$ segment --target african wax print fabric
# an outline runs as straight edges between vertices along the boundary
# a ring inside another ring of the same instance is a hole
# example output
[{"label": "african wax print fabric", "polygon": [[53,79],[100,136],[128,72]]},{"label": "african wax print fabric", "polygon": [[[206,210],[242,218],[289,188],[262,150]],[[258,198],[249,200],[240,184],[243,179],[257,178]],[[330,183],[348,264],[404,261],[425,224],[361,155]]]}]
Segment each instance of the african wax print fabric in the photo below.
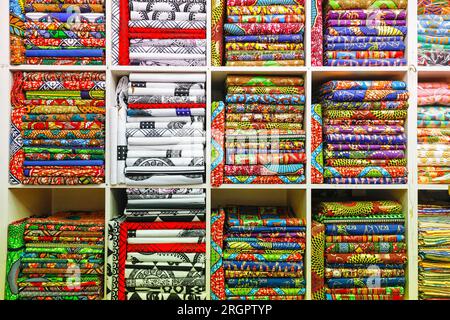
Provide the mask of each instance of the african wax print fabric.
[{"label": "african wax print fabric", "polygon": [[449,85],[444,82],[421,82],[418,87],[418,121],[417,125],[418,135],[417,153],[418,165],[418,184],[450,184],[450,145],[448,139],[448,130],[450,127],[447,118],[450,114],[450,102],[448,98],[449,91]]},{"label": "african wax print fabric", "polygon": [[8,228],[8,249],[6,271],[6,281],[5,300],[103,300],[104,258],[104,212],[60,212],[48,216],[27,218],[11,223]]},{"label": "african wax print fabric", "polygon": [[54,65],[103,65],[105,61],[106,27],[106,21],[104,1],[93,0],[79,1],[62,0],[57,2],[45,1],[32,1],[10,0],[10,40],[11,64]]},{"label": "african wax print fabric", "polygon": [[319,90],[317,102],[312,104],[312,161],[312,183],[347,184],[403,184],[407,183],[408,174],[406,152],[407,141],[405,127],[409,95],[404,81],[387,81],[383,80],[367,81],[336,80],[324,83]]},{"label": "african wax print fabric", "polygon": [[449,34],[450,25],[448,19],[448,7],[449,5],[447,1],[438,1],[420,0],[417,2],[418,12],[418,19],[417,23],[418,35],[418,65],[423,66],[448,66],[450,63],[450,57]]},{"label": "african wax print fabric", "polygon": [[440,201],[427,201],[419,204],[418,211],[418,246],[419,298],[426,300],[438,300],[449,299],[450,293],[448,284],[449,252],[448,248],[450,225],[450,206],[448,202]]},{"label": "african wax print fabric", "polygon": [[229,75],[226,80],[227,93],[224,102],[212,102],[212,141],[211,183],[215,186],[219,186],[224,183],[229,184],[292,184],[305,183],[305,171],[306,155],[305,151],[304,108],[305,102],[304,81],[302,77],[287,76],[251,75]]},{"label": "african wax print fabric", "polygon": [[312,282],[312,298],[318,300],[399,300],[404,298],[407,255],[407,245],[405,241],[405,222],[403,208],[400,202],[391,200],[379,201],[321,202],[313,209],[315,221],[312,230]]},{"label": "african wax print fabric", "polygon": [[212,34],[211,38],[212,60],[212,65],[217,66],[305,66],[304,41],[305,8],[303,0],[277,1],[261,1],[253,0],[249,1],[217,0],[212,2]]},{"label": "african wax print fabric", "polygon": [[303,259],[306,248],[306,228],[304,219],[296,217],[291,209],[287,207],[270,207],[231,206],[212,210],[211,222],[211,277],[212,289],[211,298],[215,300],[255,299],[276,300],[284,300],[303,299],[305,294],[305,280]]},{"label": "african wax print fabric", "polygon": [[105,172],[105,125],[106,109],[105,105],[106,75],[100,72],[14,72],[13,77],[13,86],[11,92],[11,106],[9,180],[11,184],[69,185],[92,184],[100,184],[104,182]]},{"label": "african wax print fabric", "polygon": [[[407,33],[407,1],[400,0],[386,1],[363,1],[329,0],[324,2],[315,0],[313,4],[317,6],[324,21],[317,21],[319,14],[313,17],[313,32],[323,31],[319,39],[314,41],[319,45],[319,41],[323,42],[323,66],[404,66],[407,62],[407,57],[405,53],[406,45],[405,37]],[[322,65],[318,61],[312,65]]]}]

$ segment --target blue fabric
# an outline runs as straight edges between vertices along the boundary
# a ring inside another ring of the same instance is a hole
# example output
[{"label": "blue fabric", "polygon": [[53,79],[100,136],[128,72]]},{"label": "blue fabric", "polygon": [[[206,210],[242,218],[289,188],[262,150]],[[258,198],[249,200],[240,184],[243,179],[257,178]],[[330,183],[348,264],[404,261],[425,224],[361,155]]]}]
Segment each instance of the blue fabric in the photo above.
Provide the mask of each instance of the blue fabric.
[{"label": "blue fabric", "polygon": [[38,50],[32,49],[30,50],[26,50],[26,57],[103,57],[103,49],[67,49],[63,50],[47,49]]},{"label": "blue fabric", "polygon": [[35,161],[25,160],[24,162],[24,166],[100,166],[104,165],[104,161],[102,160],[65,160],[43,161]]},{"label": "blue fabric", "polygon": [[348,288],[361,287],[359,288],[372,287],[378,288],[380,287],[401,286],[405,286],[405,277],[385,278],[373,277],[368,278],[339,278],[327,279],[327,284],[329,288]]},{"label": "blue fabric", "polygon": [[326,235],[400,235],[405,233],[405,229],[403,224],[383,224],[376,223],[372,224],[326,224]]}]

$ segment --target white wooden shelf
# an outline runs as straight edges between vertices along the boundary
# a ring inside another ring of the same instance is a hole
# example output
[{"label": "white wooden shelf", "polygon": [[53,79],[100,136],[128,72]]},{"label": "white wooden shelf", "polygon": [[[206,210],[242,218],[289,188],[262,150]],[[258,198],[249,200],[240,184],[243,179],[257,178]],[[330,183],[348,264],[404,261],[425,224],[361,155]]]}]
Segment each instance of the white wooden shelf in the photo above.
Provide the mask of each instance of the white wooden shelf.
[{"label": "white wooden shelf", "polygon": [[[307,162],[306,167],[306,183],[297,185],[223,185],[217,188],[211,186],[209,169],[206,173],[206,182],[200,185],[166,186],[159,187],[193,187],[206,189],[207,223],[209,227],[211,207],[224,204],[248,204],[259,205],[274,203],[294,206],[299,215],[307,219],[307,253],[305,257],[307,288],[306,298],[311,299],[311,251],[312,197],[318,195],[320,190],[334,190],[338,192],[346,190],[365,190],[369,196],[389,197],[402,201],[407,218],[408,266],[407,299],[417,299],[417,214],[418,192],[424,190],[440,192],[448,189],[448,185],[417,185],[416,141],[417,105],[417,83],[419,79],[450,79],[450,67],[417,67],[416,1],[408,1],[408,23],[407,50],[408,66],[394,67],[313,67],[310,60],[311,44],[309,22],[305,27],[305,66],[297,67],[211,67],[211,57],[207,57],[208,67],[161,67],[139,66],[119,66],[111,64],[111,0],[105,0],[107,24],[106,66],[39,66],[29,65],[10,66],[8,53],[0,56],[0,79],[4,85],[0,87],[0,98],[3,102],[0,111],[0,279],[0,299],[2,299],[4,290],[7,226],[11,221],[34,214],[52,213],[58,210],[72,210],[88,208],[105,210],[105,222],[116,216],[121,215],[126,202],[125,189],[126,185],[109,185],[110,159],[109,135],[110,137],[109,112],[106,117],[107,129],[105,162],[106,170],[106,183],[99,185],[62,186],[12,186],[8,184],[8,172],[10,101],[11,71],[101,71],[106,73],[106,105],[110,110],[115,102],[115,86],[119,77],[134,72],[205,72],[207,76],[207,103],[206,136],[211,137],[210,123],[211,101],[224,96],[224,81],[227,74],[245,73],[250,74],[282,74],[303,75],[305,79],[305,92],[306,98],[304,127],[307,134],[306,143]],[[407,81],[410,94],[410,105],[407,122],[408,146],[407,155],[408,159],[409,181],[407,185],[349,185],[311,184],[311,127],[310,123],[313,92],[322,82],[333,79],[394,79]],[[0,30],[0,52],[9,52],[8,10],[0,10],[0,20],[3,26]],[[210,141],[206,141],[206,168],[210,167]],[[311,2],[306,0],[306,21],[311,22]],[[210,231],[208,227],[207,232],[207,271],[209,274],[209,249]],[[210,53],[210,13],[208,9],[207,43]],[[7,0],[0,0],[5,9],[9,5]],[[206,0],[209,9],[211,1]],[[207,287],[210,281],[207,273]]]}]

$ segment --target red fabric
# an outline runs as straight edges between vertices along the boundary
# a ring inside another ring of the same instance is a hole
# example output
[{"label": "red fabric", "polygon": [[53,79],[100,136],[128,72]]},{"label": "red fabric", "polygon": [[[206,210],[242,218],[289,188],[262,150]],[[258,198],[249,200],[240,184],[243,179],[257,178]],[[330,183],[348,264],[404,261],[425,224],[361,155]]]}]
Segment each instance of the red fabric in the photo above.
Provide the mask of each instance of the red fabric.
[{"label": "red fabric", "polygon": [[206,222],[202,221],[194,221],[192,222],[127,222],[123,223],[127,226],[127,230],[145,230],[166,229],[206,229]]},{"label": "red fabric", "polygon": [[206,222],[198,221],[193,222],[124,222],[120,224],[119,239],[119,248],[118,293],[118,300],[126,300],[125,283],[125,265],[127,252],[185,252],[202,253],[206,252],[206,243],[198,244],[147,244],[127,245],[128,230],[171,229],[206,229]]},{"label": "red fabric", "polygon": [[120,0],[119,9],[120,9],[119,28],[119,65],[130,65],[129,52],[129,33],[130,31],[128,27],[128,22],[130,19],[129,9],[129,5],[128,0]]},{"label": "red fabric", "polygon": [[128,108],[131,109],[155,109],[174,108],[206,108],[206,104],[204,103],[151,103],[153,104],[147,103],[131,103],[133,104],[128,104]]},{"label": "red fabric", "polygon": [[[139,28],[129,28],[129,36],[128,34],[129,39],[206,39],[206,30],[178,29],[161,29]],[[127,51],[128,49],[128,43],[127,45]]]},{"label": "red fabric", "polygon": [[159,244],[129,244],[127,247],[127,252],[167,252],[190,253],[206,253],[206,243],[196,244],[190,243],[184,244],[164,243]]}]

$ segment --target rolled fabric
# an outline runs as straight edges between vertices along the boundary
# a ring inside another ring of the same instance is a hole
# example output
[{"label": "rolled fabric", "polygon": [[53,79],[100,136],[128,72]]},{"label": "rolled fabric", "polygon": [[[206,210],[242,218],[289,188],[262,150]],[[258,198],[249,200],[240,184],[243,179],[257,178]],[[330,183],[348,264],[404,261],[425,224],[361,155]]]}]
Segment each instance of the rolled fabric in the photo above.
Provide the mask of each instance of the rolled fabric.
[{"label": "rolled fabric", "polygon": [[355,144],[327,144],[326,149],[332,151],[369,151],[390,150],[406,150],[406,145],[402,144],[403,145],[373,145],[369,144],[365,145]]},{"label": "rolled fabric", "polygon": [[400,58],[402,59],[327,59],[327,66],[403,66],[407,63],[406,59]]},{"label": "rolled fabric", "polygon": [[393,159],[340,159],[332,158],[327,160],[326,158],[325,165],[331,167],[358,167],[358,166],[362,167],[367,166],[367,167],[380,166],[384,167],[387,166],[407,166],[407,158]]},{"label": "rolled fabric", "polygon": [[398,178],[386,178],[382,177],[384,178],[328,178],[326,179],[326,183],[335,184],[406,184],[408,180],[406,177]]},{"label": "rolled fabric", "polygon": [[406,9],[407,5],[407,0],[331,0],[328,2],[328,6],[333,9],[336,10],[360,9],[377,8],[402,9]]},{"label": "rolled fabric", "polygon": [[389,214],[402,213],[402,205],[397,201],[355,201],[353,202],[324,202],[320,203],[319,210],[319,214],[331,217],[340,216],[370,216],[380,214]]},{"label": "rolled fabric", "polygon": [[343,143],[348,142],[350,143],[355,142],[363,144],[406,144],[406,137],[404,134],[400,135],[363,135],[341,134],[329,134],[324,136],[326,141],[332,143]]},{"label": "rolled fabric", "polygon": [[382,90],[375,90],[369,89],[367,90],[334,90],[328,93],[322,94],[322,98],[327,100],[338,101],[382,101],[380,100],[394,101],[398,100],[403,101],[407,101],[409,96],[407,90],[390,90],[386,89]]},{"label": "rolled fabric", "polygon": [[339,119],[372,120],[401,120],[406,119],[407,114],[407,110],[324,110],[324,116],[328,119]]},{"label": "rolled fabric", "polygon": [[226,175],[228,176],[224,176],[224,183],[227,184],[298,184],[305,183],[305,175],[293,175],[285,176],[287,175],[269,176],[230,176]]},{"label": "rolled fabric", "polygon": [[382,59],[403,58],[404,56],[404,51],[343,51],[345,52],[339,51],[331,51],[327,50],[326,53],[326,58],[329,59]]},{"label": "rolled fabric", "polygon": [[356,36],[360,35],[369,36],[405,36],[407,33],[407,26],[389,26],[367,27],[360,27],[330,27],[326,29],[326,34],[333,36]]},{"label": "rolled fabric", "polygon": [[406,20],[370,20],[372,19],[366,20],[339,20],[327,19],[326,21],[326,25],[332,27],[338,27],[361,26],[406,26]]},{"label": "rolled fabric", "polygon": [[[342,50],[365,51],[396,50],[405,50],[406,47],[404,41],[400,41],[392,42],[385,41],[381,42],[355,42],[333,43],[326,43],[325,46],[327,50]],[[375,57],[366,56],[364,57],[351,57],[354,59],[362,59],[373,58]],[[327,59],[340,59],[339,57],[331,55],[333,56],[327,56]],[[387,57],[378,57],[381,58],[401,58],[404,56],[397,56],[391,57],[385,56]]]},{"label": "rolled fabric", "polygon": [[357,286],[358,287],[370,287],[374,285],[374,284],[381,287],[386,287],[398,285],[405,285],[405,277],[383,278],[376,278],[371,277],[367,278],[345,278],[327,279],[327,285],[331,288],[345,288]]},{"label": "rolled fabric", "polygon": [[404,128],[401,126],[351,126],[347,127],[343,126],[330,126],[326,125],[324,128],[324,133],[327,134],[341,133],[342,134],[378,134],[393,135],[400,134],[404,133]]},{"label": "rolled fabric", "polygon": [[382,167],[373,166],[361,167],[330,167],[324,166],[324,178],[345,177],[362,177],[375,178],[386,177],[390,178],[405,177],[407,176],[407,168],[398,166]]},{"label": "rolled fabric", "polygon": [[304,15],[304,7],[300,5],[267,5],[265,6],[227,6],[227,15],[258,15],[279,14],[300,14]]},{"label": "rolled fabric", "polygon": [[294,34],[292,35],[256,35],[234,36],[225,36],[225,41],[228,43],[251,42],[266,43],[303,43],[303,34]]},{"label": "rolled fabric", "polygon": [[325,15],[326,19],[371,19],[394,20],[406,20],[407,11],[403,9],[379,9],[370,7],[372,8],[367,9],[363,9],[339,10],[328,10]]},{"label": "rolled fabric", "polygon": [[323,39],[325,39],[325,43],[329,44],[334,43],[369,43],[390,42],[400,42],[404,41],[402,36],[334,36],[328,35]]},{"label": "rolled fabric", "polygon": [[273,175],[297,175],[304,174],[304,168],[302,163],[297,165],[263,165],[241,166],[235,166],[225,165],[224,171],[226,175],[259,175],[263,176],[268,175],[268,176]]},{"label": "rolled fabric", "polygon": [[401,150],[390,150],[368,151],[332,151],[324,150],[324,156],[328,159],[336,158],[337,159],[402,159],[406,158],[405,151]]},{"label": "rolled fabric", "polygon": [[250,35],[260,35],[283,34],[287,34],[287,35],[299,33],[303,31],[304,27],[304,23],[224,23],[224,30],[227,35],[237,36]]},{"label": "rolled fabric", "polygon": [[[391,235],[404,234],[404,224],[393,224],[375,224],[377,225],[369,224],[359,224],[355,225],[347,224],[326,224],[326,235]],[[344,255],[342,257],[352,256],[350,255]],[[332,261],[339,262],[339,260],[334,260]],[[338,259],[340,255],[336,257]]]},{"label": "rolled fabric", "polygon": [[241,287],[243,288],[248,287],[269,288],[273,287],[288,288],[297,288],[301,287],[305,285],[305,280],[302,278],[244,278],[240,279],[232,278],[225,280],[226,284],[229,288],[237,288]]}]

